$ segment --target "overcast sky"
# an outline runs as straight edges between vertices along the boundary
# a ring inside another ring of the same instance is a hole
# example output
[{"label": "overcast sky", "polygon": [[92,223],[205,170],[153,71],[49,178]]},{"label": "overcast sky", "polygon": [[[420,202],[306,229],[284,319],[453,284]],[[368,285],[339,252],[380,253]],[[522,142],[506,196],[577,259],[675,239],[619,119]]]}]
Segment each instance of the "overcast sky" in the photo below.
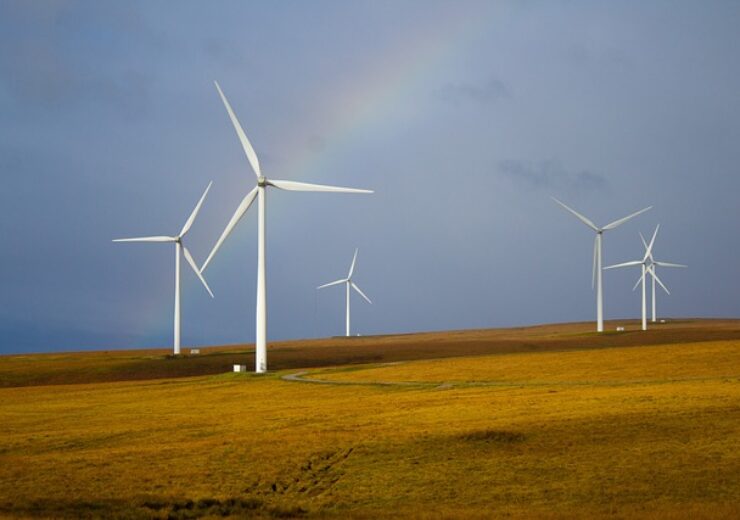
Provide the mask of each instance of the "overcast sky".
[{"label": "overcast sky", "polygon": [[[662,224],[654,249],[656,259],[689,264],[689,269],[660,272],[672,295],[658,294],[660,316],[737,316],[740,312],[740,169],[740,2],[526,2],[402,1],[98,2],[5,0],[0,5],[0,352],[130,348],[171,345],[174,286],[174,247],[169,244],[113,244],[111,238],[177,233],[209,181],[215,182],[186,243],[202,263],[240,201],[256,182],[212,82],[218,79],[257,152],[267,177],[375,189],[373,196],[269,191],[267,211],[268,338],[274,340],[343,334],[344,292],[336,286],[317,292],[315,286],[345,276],[355,247],[360,249],[355,280],[374,303],[353,299],[353,330],[364,334],[506,326],[595,319],[595,296],[591,289],[592,231],[549,200],[558,197],[602,225],[651,204],[655,208],[604,236],[604,265],[639,258],[643,254],[639,236]],[[256,213],[253,207],[204,273],[217,297],[212,301],[185,263],[182,274],[183,345],[253,343],[256,275]],[[640,293],[631,291],[638,269],[605,272],[605,318],[639,317]]]}]

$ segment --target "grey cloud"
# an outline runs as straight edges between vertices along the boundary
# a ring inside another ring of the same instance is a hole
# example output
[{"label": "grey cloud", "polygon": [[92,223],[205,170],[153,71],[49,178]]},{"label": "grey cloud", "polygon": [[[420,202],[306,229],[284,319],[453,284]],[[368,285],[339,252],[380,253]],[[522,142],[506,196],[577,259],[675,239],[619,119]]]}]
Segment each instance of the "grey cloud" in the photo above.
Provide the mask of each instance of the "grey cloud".
[{"label": "grey cloud", "polygon": [[625,53],[613,48],[596,48],[581,43],[571,45],[566,51],[566,59],[575,65],[586,68],[593,69],[597,71],[606,68],[610,68],[625,69],[631,65]]},{"label": "grey cloud", "polygon": [[[90,103],[120,108],[128,114],[141,112],[152,83],[151,75],[142,70],[136,60],[121,59],[130,49],[132,41],[151,40],[135,9],[126,7],[109,11],[92,9],[82,3],[57,1],[44,3],[9,3],[0,10],[0,31],[7,33],[8,38],[0,48],[0,83],[12,97],[19,102],[43,108],[73,108]],[[105,26],[111,41],[106,50],[93,57],[80,49],[74,39],[88,33],[94,33]]]},{"label": "grey cloud", "polygon": [[124,70],[113,73],[97,72],[84,65],[70,60],[46,46],[34,45],[16,48],[12,59],[0,59],[0,69],[4,78],[2,81],[17,100],[47,108],[76,107],[91,102],[123,109],[128,113],[143,111],[152,82],[148,75],[134,70]]},{"label": "grey cloud", "polygon": [[326,148],[327,144],[326,140],[323,136],[316,134],[312,134],[307,140],[307,145],[310,150],[317,153],[323,152]]},{"label": "grey cloud", "polygon": [[23,23],[55,23],[61,15],[70,10],[77,2],[70,0],[43,0],[31,2],[20,0],[6,0],[3,6],[5,16],[12,17],[18,22]]},{"label": "grey cloud", "polygon": [[506,85],[501,81],[497,79],[492,79],[483,84],[463,83],[450,83],[441,88],[438,92],[438,96],[443,100],[455,105],[459,105],[465,103],[473,103],[483,105],[491,104],[501,99],[512,97],[510,91]]},{"label": "grey cloud", "polygon": [[202,51],[207,58],[228,65],[240,65],[244,66],[247,62],[244,54],[241,50],[239,45],[235,41],[213,37],[204,40],[202,44]]},{"label": "grey cloud", "polygon": [[503,176],[518,184],[535,189],[552,189],[565,190],[573,192],[590,192],[603,190],[608,187],[608,181],[602,176],[586,170],[578,171],[570,171],[566,169],[557,161],[553,160],[543,161],[537,164],[518,160],[505,160],[498,163],[498,170]]}]

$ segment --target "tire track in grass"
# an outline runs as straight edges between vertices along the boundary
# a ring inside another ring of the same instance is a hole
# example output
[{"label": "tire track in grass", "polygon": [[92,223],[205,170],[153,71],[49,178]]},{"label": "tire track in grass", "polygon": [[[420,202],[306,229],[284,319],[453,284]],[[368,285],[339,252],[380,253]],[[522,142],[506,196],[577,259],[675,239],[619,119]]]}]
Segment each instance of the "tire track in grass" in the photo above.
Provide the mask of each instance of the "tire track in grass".
[{"label": "tire track in grass", "polygon": [[303,377],[310,373],[308,370],[281,376],[281,380],[285,381],[294,382],[318,384],[346,386],[391,386],[414,387],[432,387],[439,386],[439,383],[413,382],[402,381],[398,382],[380,381],[372,381],[368,382],[360,381],[342,381],[326,380],[308,377]]},{"label": "tire track in grass", "polygon": [[[702,382],[719,381],[740,383],[740,376],[693,377],[650,380],[596,381],[462,381],[417,382],[413,381],[362,381],[328,380],[305,376],[310,375],[311,371],[306,370],[281,376],[281,381],[341,386],[373,386],[390,387],[447,389],[460,388],[487,387],[560,387],[595,386],[626,386],[668,384],[687,382]],[[369,367],[350,369],[350,371],[365,370]],[[321,373],[328,372],[324,368]]]}]

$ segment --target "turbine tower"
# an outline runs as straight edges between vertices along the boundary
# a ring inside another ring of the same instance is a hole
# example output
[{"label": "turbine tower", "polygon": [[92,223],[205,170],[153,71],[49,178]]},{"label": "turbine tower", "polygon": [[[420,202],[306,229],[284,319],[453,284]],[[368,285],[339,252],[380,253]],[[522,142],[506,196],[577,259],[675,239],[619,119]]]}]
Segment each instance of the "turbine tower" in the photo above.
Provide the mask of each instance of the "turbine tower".
[{"label": "turbine tower", "polygon": [[350,337],[350,287],[359,293],[368,303],[372,304],[372,302],[352,280],[357,257],[358,253],[358,249],[356,249],[354,255],[348,274],[346,278],[337,280],[317,287],[317,289],[321,289],[332,286],[345,283],[346,299],[346,336]]},{"label": "turbine tower", "polygon": [[249,163],[257,178],[257,184],[243,199],[201,268],[201,272],[205,270],[222,244],[249,208],[256,196],[258,200],[258,248],[257,271],[256,326],[255,355],[255,373],[264,373],[267,369],[267,354],[266,349],[267,327],[266,283],[265,262],[265,217],[266,191],[268,187],[274,187],[282,190],[293,191],[333,192],[348,193],[373,193],[369,190],[330,186],[282,180],[276,180],[268,179],[262,174],[257,156],[218,83],[214,82],[247,157]]},{"label": "turbine tower", "polygon": [[174,320],[174,340],[173,351],[175,355],[180,354],[180,321],[180,260],[181,252],[212,298],[213,294],[206,281],[202,275],[189,251],[182,242],[183,239],[191,227],[199,211],[212,184],[212,181],[208,186],[192,212],[178,235],[174,236],[155,236],[132,238],[116,239],[112,242],[175,242],[175,297]]},{"label": "turbine tower", "polygon": [[[649,244],[646,244],[646,249],[642,260],[630,261],[605,267],[604,270],[632,266],[641,266],[641,276],[635,287],[641,283],[642,285],[642,302],[641,307],[642,331],[647,330],[647,316],[646,293],[646,288],[645,279],[650,263],[651,251],[660,226],[658,225],[655,230]],[[657,275],[653,272],[652,276],[657,280]],[[658,282],[662,285],[662,282]]]},{"label": "turbine tower", "polygon": [[[652,298],[651,302],[652,306],[652,321],[654,324],[657,320],[656,305],[656,280],[666,293],[670,295],[670,292],[657,276],[657,267],[684,268],[688,267],[687,265],[667,262],[655,261],[651,251],[649,256],[650,262],[648,266],[648,271],[651,275],[652,287]],[[648,245],[640,232],[641,241],[647,251]],[[633,289],[634,291],[641,281],[641,280],[638,280]]]},{"label": "turbine tower", "polygon": [[602,276],[602,240],[603,232],[613,229],[633,218],[649,210],[652,206],[643,209],[601,227],[596,226],[592,221],[566,205],[554,197],[551,197],[554,201],[581,221],[596,233],[594,244],[592,279],[592,289],[596,283],[597,328],[597,332],[603,332],[603,299]]}]

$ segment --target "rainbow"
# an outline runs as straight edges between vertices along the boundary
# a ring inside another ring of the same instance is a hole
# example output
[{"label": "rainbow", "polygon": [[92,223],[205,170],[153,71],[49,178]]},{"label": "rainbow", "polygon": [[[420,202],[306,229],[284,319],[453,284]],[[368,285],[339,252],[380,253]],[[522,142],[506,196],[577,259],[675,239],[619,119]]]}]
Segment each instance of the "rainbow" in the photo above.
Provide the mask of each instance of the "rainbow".
[{"label": "rainbow", "polygon": [[306,136],[314,133],[313,118],[307,123],[295,125],[287,141],[288,158],[280,165],[280,178],[317,182],[315,174],[328,171],[332,163],[353,147],[354,143],[363,141],[369,135],[391,132],[387,123],[394,121],[403,110],[409,96],[420,90],[428,90],[434,87],[436,73],[466,50],[470,44],[490,27],[490,17],[478,12],[467,12],[460,6],[454,4],[454,12],[446,11],[430,17],[437,23],[415,28],[415,32],[404,39],[402,46],[380,56],[364,68],[362,75],[353,78],[351,83],[341,88],[338,96],[329,97],[318,109],[323,116],[319,119],[330,122],[323,129],[323,149],[319,152],[305,147]]},{"label": "rainbow", "polygon": [[[339,95],[328,96],[316,109],[321,115],[321,121],[329,121],[322,129],[323,146],[320,152],[305,145],[308,136],[315,134],[314,117],[291,125],[291,131],[284,135],[286,145],[279,151],[286,156],[276,165],[279,172],[271,172],[267,175],[298,181],[321,182],[322,174],[333,169],[336,163],[358,143],[373,135],[393,132],[389,126],[404,110],[405,101],[418,90],[428,90],[441,81],[435,77],[439,70],[465,52],[470,44],[490,27],[490,12],[480,13],[481,9],[464,8],[457,4],[453,4],[452,13],[449,9],[424,18],[434,21],[415,28],[399,47],[378,57],[364,68],[362,74],[355,77],[347,84],[338,89]],[[171,329],[171,312],[149,304],[140,308],[152,334],[160,335]],[[182,288],[184,301],[190,294],[203,289],[195,284],[185,283]],[[171,279],[165,277],[159,289],[168,295],[171,290]],[[183,329],[183,345],[187,345],[194,332]]]}]

